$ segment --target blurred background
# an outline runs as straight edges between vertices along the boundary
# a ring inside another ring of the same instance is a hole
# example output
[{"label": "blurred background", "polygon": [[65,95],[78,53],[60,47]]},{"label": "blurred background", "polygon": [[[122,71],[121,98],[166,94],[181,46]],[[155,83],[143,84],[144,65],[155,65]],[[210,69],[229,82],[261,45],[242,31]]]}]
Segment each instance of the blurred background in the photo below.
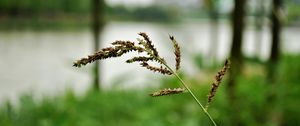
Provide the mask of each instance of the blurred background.
[{"label": "blurred background", "polygon": [[125,40],[136,41],[139,32],[146,32],[162,56],[166,59],[169,64],[175,64],[173,48],[168,36],[173,35],[181,46],[182,58],[180,75],[189,85],[204,104],[215,75],[221,68],[226,58],[230,58],[232,63],[230,71],[226,76],[217,93],[215,99],[208,110],[219,125],[272,126],[293,126],[300,125],[300,93],[300,0],[184,0],[121,0],[0,0],[0,126],[22,125],[27,126],[118,126],[188,126],[211,125],[208,119],[193,100],[188,93],[164,97],[151,98],[147,95],[161,88],[174,87],[181,87],[180,82],[172,76],[165,76],[148,71],[137,64],[128,64],[124,62],[135,54],[127,54],[123,57],[105,60],[79,68],[72,67],[73,62],[94,52],[108,46],[116,40]]}]

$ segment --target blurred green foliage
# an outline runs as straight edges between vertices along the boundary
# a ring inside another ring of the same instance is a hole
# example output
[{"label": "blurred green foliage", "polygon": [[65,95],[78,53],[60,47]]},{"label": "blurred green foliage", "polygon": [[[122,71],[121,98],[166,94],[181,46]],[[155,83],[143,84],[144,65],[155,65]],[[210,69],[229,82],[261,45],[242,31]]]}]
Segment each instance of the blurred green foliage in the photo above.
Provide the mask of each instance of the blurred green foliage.
[{"label": "blurred green foliage", "polygon": [[[20,100],[19,104],[13,106],[8,102],[0,107],[0,125],[3,126],[65,126],[69,125],[76,126],[137,126],[187,126],[210,125],[208,118],[202,112],[194,102],[188,93],[162,97],[153,98],[148,95],[157,89],[149,88],[143,90],[109,90],[101,92],[89,91],[83,96],[75,96],[72,91],[67,91],[64,96],[45,97],[41,100],[35,100],[29,95],[24,95]],[[266,102],[266,93],[270,85],[263,74],[252,73],[248,73],[244,76],[238,79],[237,98],[240,111],[237,112],[240,116],[244,126],[250,126],[273,125],[269,121],[265,121],[268,115],[266,112],[267,108],[273,107],[282,113],[281,119],[283,125],[290,126],[300,125],[299,119],[300,113],[299,105],[300,106],[299,94],[300,90],[300,56],[284,56],[280,63],[279,71],[276,86],[273,90],[278,94],[278,99],[274,106]],[[230,118],[233,113],[229,112],[231,105],[227,100],[226,91],[226,81],[224,81],[217,93],[215,99],[211,105],[209,111],[218,124],[226,126],[230,125]],[[206,96],[210,87],[209,83],[198,82],[197,80],[189,79],[183,74],[180,75],[187,80],[191,84],[193,90],[204,104],[206,101]],[[167,77],[162,80],[162,87],[175,87],[179,85],[177,80],[172,77]],[[253,62],[249,64],[253,67]]]},{"label": "blurred green foliage", "polygon": [[1,0],[0,3],[0,11],[2,14],[13,15],[23,15],[27,16],[41,14],[46,14],[65,13],[88,13],[90,10],[90,0]]},{"label": "blurred green foliage", "polygon": [[[167,97],[153,98],[148,95],[149,92],[133,91],[111,91],[99,93],[97,92],[91,91],[82,97],[75,97],[72,92],[68,92],[65,96],[52,98],[44,98],[41,102],[36,102],[29,96],[22,97],[20,104],[22,106],[11,109],[9,104],[2,108],[0,116],[0,125],[7,126],[11,125],[26,126],[35,126],[33,125],[46,126],[50,125],[53,126],[67,126],[71,125],[76,126],[121,126],[138,126],[142,125],[149,126],[157,125],[155,126],[176,125],[180,126],[183,125],[192,125],[198,123],[199,119],[197,108],[190,99],[186,99],[187,95],[182,95]],[[187,105],[191,106],[187,109],[184,109]]]},{"label": "blurred green foliage", "polygon": [[137,21],[156,22],[175,22],[179,20],[179,11],[175,8],[173,7],[167,8],[156,6],[138,7],[134,7],[132,8],[119,5],[117,6],[107,6],[106,11],[107,15],[106,17],[110,20],[118,20]]},{"label": "blurred green foliage", "polygon": [[[48,28],[57,29],[62,28],[75,27],[89,26],[90,22],[91,5],[90,0],[30,0],[0,0],[0,29],[9,29],[16,28],[14,29],[31,28]],[[175,22],[179,20],[178,16],[179,12],[176,8],[172,7],[167,8],[155,6],[139,7],[128,7],[121,5],[114,6],[106,5],[104,9],[105,17],[107,21],[115,20],[130,21],[136,21],[159,22]]]},{"label": "blurred green foliage", "polygon": [[292,25],[295,24],[295,25],[299,24],[300,18],[300,10],[299,5],[300,7],[300,1],[298,0],[298,3],[297,0],[290,0],[292,1],[288,1],[287,4],[287,16],[286,14],[287,23]]}]

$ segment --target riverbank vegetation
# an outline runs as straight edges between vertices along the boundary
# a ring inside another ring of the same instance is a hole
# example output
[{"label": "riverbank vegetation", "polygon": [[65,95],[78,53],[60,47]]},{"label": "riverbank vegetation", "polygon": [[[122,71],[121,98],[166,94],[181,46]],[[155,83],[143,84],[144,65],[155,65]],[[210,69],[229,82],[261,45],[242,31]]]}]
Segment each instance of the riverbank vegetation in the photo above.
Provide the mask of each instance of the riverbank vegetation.
[{"label": "riverbank vegetation", "polygon": [[[76,28],[89,27],[91,18],[91,0],[58,0],[60,1],[46,0],[41,1],[35,0],[0,0],[0,28],[5,30],[10,29],[63,29]],[[141,21],[161,23],[177,23],[189,19],[208,19],[210,16],[210,11],[206,4],[196,6],[184,9],[175,4],[173,5],[166,4],[162,5],[156,3],[149,6],[128,6],[120,4],[113,5],[109,4],[105,4],[105,8],[103,10],[105,13],[105,19],[108,21],[135,21],[139,22]],[[286,15],[285,25],[298,25],[300,15],[299,12],[299,2],[295,1],[286,2],[287,8],[283,10]],[[226,12],[219,12],[217,16],[220,19],[230,20],[230,12],[224,11]],[[250,18],[254,18],[258,15],[254,12],[250,11],[245,15]],[[223,2],[216,4],[216,8],[224,8]],[[230,6],[232,4],[226,4],[226,6]],[[267,20],[268,15],[264,15]],[[248,6],[252,5],[250,1]]]},{"label": "riverbank vegetation", "polygon": [[[61,29],[76,28],[89,27],[91,20],[91,1],[87,0],[63,0],[59,1],[45,0],[41,2],[34,0],[19,1],[1,0],[0,3],[0,29],[44,29]],[[105,4],[103,11],[105,12],[105,20],[110,21],[141,21],[166,23],[175,22],[179,21],[179,10],[174,7],[168,7],[170,8],[155,6],[156,5],[151,6],[139,7],[129,7],[122,5],[111,5]]]}]

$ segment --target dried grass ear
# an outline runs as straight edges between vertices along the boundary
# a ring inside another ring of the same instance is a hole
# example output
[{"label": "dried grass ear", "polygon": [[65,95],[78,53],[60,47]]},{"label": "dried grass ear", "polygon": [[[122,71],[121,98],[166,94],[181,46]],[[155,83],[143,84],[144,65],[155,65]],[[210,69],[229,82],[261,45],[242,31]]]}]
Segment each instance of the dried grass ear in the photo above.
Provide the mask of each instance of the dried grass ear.
[{"label": "dried grass ear", "polygon": [[97,52],[93,54],[88,56],[85,58],[81,58],[81,59],[74,62],[72,66],[79,67],[83,66],[89,63],[91,63],[97,60],[101,60],[109,58],[118,57],[119,57],[126,53],[133,51],[141,52],[145,51],[144,49],[140,47],[135,45],[134,42],[128,41],[121,41],[119,40],[112,43],[113,47],[110,47],[104,48]]},{"label": "dried grass ear", "polygon": [[130,59],[126,60],[126,63],[141,62],[145,62],[154,60],[154,58],[152,57],[138,56],[139,57],[134,57]]},{"label": "dried grass ear", "polygon": [[169,35],[169,37],[171,40],[173,44],[174,48],[175,52],[174,50],[176,65],[175,63],[176,72],[180,69],[181,55],[180,47],[178,43],[177,42],[174,37]]},{"label": "dried grass ear", "polygon": [[[118,40],[112,43],[113,46],[111,47],[104,48],[98,52],[88,56],[87,58],[83,58],[79,60],[74,62],[73,66],[77,67],[81,67],[83,65],[94,62],[94,61],[99,60],[115,57],[119,57],[126,53],[133,51],[140,53],[144,52],[147,53],[148,57],[142,56],[137,56],[127,60],[126,62],[129,63],[138,62],[142,62],[141,66],[146,68],[150,70],[151,71],[158,72],[162,74],[172,75],[172,71],[165,67],[163,67],[163,65],[165,66],[166,65],[166,61],[162,58],[159,56],[158,52],[154,46],[146,33],[142,32],[138,34],[143,37],[144,40],[140,39],[138,39],[139,43],[137,43],[141,46],[135,45],[135,42]],[[162,66],[158,67],[152,66],[147,63],[149,61],[154,61],[160,64]]]},{"label": "dried grass ear", "polygon": [[164,67],[163,66],[157,67],[149,65],[147,62],[144,62],[140,63],[141,66],[146,68],[151,71],[156,72],[158,72],[165,75],[165,74],[168,75],[172,75],[173,73],[171,71]]},{"label": "dried grass ear", "polygon": [[155,92],[151,94],[150,95],[150,96],[154,97],[161,96],[170,95],[182,93],[186,90],[183,88],[175,88],[173,89],[169,88],[167,89],[163,89]]},{"label": "dried grass ear", "polygon": [[210,92],[209,92],[207,101],[206,105],[206,109],[208,109],[209,105],[212,101],[217,91],[217,90],[221,83],[221,81],[224,76],[226,72],[230,67],[230,61],[231,60],[227,59],[226,60],[223,67],[216,75],[214,79],[214,83],[213,81],[212,86]]},{"label": "dried grass ear", "polygon": [[144,44],[145,48],[151,50],[152,51],[154,56],[158,56],[158,52],[152,43],[152,42],[147,34],[143,32],[142,32],[138,33],[138,34],[143,37],[146,42],[146,44]]}]

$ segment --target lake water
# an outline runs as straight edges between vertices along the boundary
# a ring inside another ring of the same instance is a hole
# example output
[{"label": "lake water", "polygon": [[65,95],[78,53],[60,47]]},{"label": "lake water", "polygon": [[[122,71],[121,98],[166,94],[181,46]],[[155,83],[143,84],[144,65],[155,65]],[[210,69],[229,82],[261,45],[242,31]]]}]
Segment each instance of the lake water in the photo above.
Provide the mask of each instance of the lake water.
[{"label": "lake water", "polygon": [[[91,32],[87,29],[76,31],[0,31],[0,103],[7,99],[16,101],[21,94],[29,92],[35,96],[51,95],[61,93],[68,89],[72,89],[79,93],[85,92],[91,85],[91,64],[81,68],[76,68],[72,67],[72,62],[87,55],[92,53],[93,45]],[[205,57],[209,57],[210,41],[210,28],[208,23],[204,22],[193,22],[177,25],[169,25],[146,23],[128,23],[113,22],[106,25],[101,36],[101,46],[105,47],[115,40],[130,40],[135,41],[138,36],[137,32],[147,32],[161,55],[165,57],[170,64],[174,64],[174,58],[172,45],[167,35],[174,35],[181,46],[183,58],[182,69],[190,75],[200,71],[194,68],[193,60],[193,56],[200,53]],[[139,67],[138,64],[125,64],[126,58],[133,56],[129,54],[124,57],[106,60],[101,63],[102,70],[103,88],[109,88],[113,86],[120,88],[141,88],[145,86],[154,85],[154,86],[159,84],[157,77],[164,77]],[[231,37],[231,31],[229,23],[223,22],[220,26],[218,46],[214,47],[217,59],[221,61],[225,59],[229,52]],[[300,28],[284,28],[283,35],[283,42],[281,46],[284,53],[300,53]],[[250,27],[246,29],[243,47],[244,54],[249,56],[253,55],[257,52],[255,48],[255,30]],[[270,48],[270,35],[268,27],[263,28],[260,54],[260,58],[264,60],[268,59]]]}]

